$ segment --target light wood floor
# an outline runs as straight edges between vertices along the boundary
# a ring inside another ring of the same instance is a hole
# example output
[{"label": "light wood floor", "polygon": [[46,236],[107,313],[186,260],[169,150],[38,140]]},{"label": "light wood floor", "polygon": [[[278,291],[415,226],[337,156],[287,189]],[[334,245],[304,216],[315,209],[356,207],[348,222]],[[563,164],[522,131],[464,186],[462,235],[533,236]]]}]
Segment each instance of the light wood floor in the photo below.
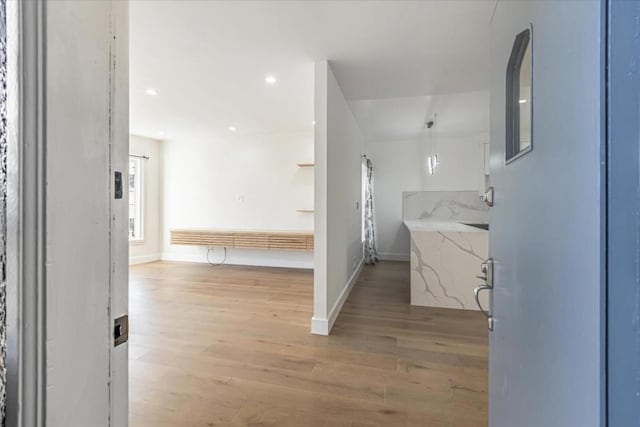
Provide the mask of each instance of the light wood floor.
[{"label": "light wood floor", "polygon": [[384,262],[364,269],[329,337],[312,336],[309,331],[312,308],[312,271],[231,266],[213,267],[203,264],[158,262],[131,267],[130,294],[130,419],[132,427],[191,426],[287,426],[368,427],[378,426],[479,427],[487,425],[487,342],[486,323],[478,312],[413,307],[409,305],[409,267],[407,263]]}]

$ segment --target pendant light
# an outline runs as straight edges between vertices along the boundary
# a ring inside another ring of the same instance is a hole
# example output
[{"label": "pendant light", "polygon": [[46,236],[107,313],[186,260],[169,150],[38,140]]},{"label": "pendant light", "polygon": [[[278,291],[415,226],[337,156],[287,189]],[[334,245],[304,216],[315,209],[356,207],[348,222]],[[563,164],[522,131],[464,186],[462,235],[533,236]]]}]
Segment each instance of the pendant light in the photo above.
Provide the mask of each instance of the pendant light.
[{"label": "pendant light", "polygon": [[427,158],[427,168],[429,175],[433,175],[437,167],[440,163],[437,153],[437,136],[435,130],[435,126],[436,122],[437,114],[434,114],[433,119],[426,122],[426,126],[429,134],[429,142],[431,154]]}]

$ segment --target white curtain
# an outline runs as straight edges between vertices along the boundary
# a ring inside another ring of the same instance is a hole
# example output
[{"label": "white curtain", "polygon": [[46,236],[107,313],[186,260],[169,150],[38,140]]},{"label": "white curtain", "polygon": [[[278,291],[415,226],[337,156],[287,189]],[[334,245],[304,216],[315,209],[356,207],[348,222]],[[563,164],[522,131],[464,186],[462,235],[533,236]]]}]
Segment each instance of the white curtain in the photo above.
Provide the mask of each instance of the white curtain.
[{"label": "white curtain", "polygon": [[373,188],[373,178],[372,174],[373,166],[371,160],[365,157],[364,160],[366,169],[366,173],[364,185],[364,197],[365,195],[363,220],[364,222],[364,235],[365,251],[364,255],[365,263],[369,264],[373,264],[377,263],[379,259],[376,247],[376,245],[374,211]]}]

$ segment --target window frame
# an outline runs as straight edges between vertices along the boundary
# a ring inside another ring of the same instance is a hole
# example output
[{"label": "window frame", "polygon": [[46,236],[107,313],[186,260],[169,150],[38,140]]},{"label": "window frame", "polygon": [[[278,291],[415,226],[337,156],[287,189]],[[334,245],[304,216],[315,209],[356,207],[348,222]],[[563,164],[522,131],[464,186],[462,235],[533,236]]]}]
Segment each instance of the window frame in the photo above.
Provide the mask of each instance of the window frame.
[{"label": "window frame", "polygon": [[[514,161],[522,157],[533,150],[534,138],[533,126],[534,114],[534,73],[533,75],[534,64],[533,28],[530,23],[529,27],[516,35],[508,62],[506,73],[506,90],[505,94],[506,106],[505,164],[509,164]],[[529,144],[525,149],[520,150],[520,75],[521,67],[527,48],[530,50],[531,61],[530,66],[530,81],[531,79],[529,118],[530,122],[529,139]]]},{"label": "window frame", "polygon": [[[144,165],[143,158],[141,157],[130,155],[129,158],[129,162],[134,161],[137,167],[134,186],[136,199],[134,204],[137,214],[139,235],[135,237],[131,237],[128,230],[129,244],[143,244],[145,241],[145,235],[144,228],[145,230],[144,211]],[[130,167],[127,172],[127,193],[130,197],[129,179]],[[128,207],[131,208],[131,200],[128,200]]]}]

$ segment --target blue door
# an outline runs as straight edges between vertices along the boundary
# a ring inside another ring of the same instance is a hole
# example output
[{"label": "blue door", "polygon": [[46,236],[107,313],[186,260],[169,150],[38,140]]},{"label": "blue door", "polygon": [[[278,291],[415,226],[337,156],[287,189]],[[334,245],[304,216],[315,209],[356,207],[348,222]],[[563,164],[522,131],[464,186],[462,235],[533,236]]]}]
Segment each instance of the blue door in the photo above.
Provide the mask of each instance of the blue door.
[{"label": "blue door", "polygon": [[607,331],[608,427],[640,426],[640,192],[640,1],[609,1],[608,10],[608,19],[607,134],[607,189],[607,276],[608,280],[607,297]]},{"label": "blue door", "polygon": [[604,159],[604,21],[603,2],[585,1],[498,1],[491,24],[491,130],[490,181],[494,191],[490,217],[490,255],[494,261],[493,287],[491,291],[490,376],[489,422],[491,427],[587,427],[604,425],[605,310],[604,227],[605,186]]}]

